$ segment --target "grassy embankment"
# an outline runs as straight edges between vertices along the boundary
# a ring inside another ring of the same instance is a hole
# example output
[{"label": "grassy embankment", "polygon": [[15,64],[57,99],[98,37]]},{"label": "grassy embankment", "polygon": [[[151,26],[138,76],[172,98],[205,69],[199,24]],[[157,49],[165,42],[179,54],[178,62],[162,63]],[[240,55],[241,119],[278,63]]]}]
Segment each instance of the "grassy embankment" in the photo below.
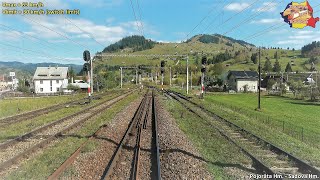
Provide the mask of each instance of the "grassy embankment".
[{"label": "grassy embankment", "polygon": [[282,97],[264,96],[262,98],[262,111],[260,112],[255,111],[257,103],[256,96],[253,94],[242,94],[228,95],[217,94],[213,95],[207,95],[205,100],[193,99],[204,106],[208,109],[253,133],[295,155],[305,160],[309,161],[312,165],[320,166],[319,135],[319,103],[309,103],[304,101],[291,99]]},{"label": "grassy embankment", "polygon": [[[53,112],[50,112],[46,114],[40,115],[32,119],[23,121],[21,122],[12,124],[8,126],[0,127],[0,142],[7,141],[5,140],[11,139],[26,133],[36,128],[59,119],[80,111],[86,108],[94,105],[103,101],[110,100],[114,98],[115,97],[120,95],[122,91],[118,92],[118,93],[114,91],[110,91],[104,96],[101,99],[97,100],[93,100],[91,104],[85,105],[79,105],[71,106],[67,108],[63,108]],[[47,100],[47,99],[41,99],[44,101],[37,101],[41,103],[48,101]],[[29,101],[25,101],[24,103],[28,102]]]},{"label": "grassy embankment", "polygon": [[248,174],[252,173],[252,169],[247,168],[251,165],[251,160],[242,154],[234,145],[229,142],[222,136],[210,126],[212,122],[203,120],[197,116],[190,112],[185,110],[183,106],[177,102],[172,100],[168,100],[164,103],[166,107],[175,119],[180,129],[184,132],[197,148],[207,163],[208,170],[209,170],[215,179],[235,179],[242,175],[240,170],[244,171]]},{"label": "grassy embankment", "polygon": [[[70,136],[66,136],[63,140],[44,150],[44,152],[38,155],[34,158],[24,162],[22,166],[8,175],[5,179],[46,179],[50,175],[84,142],[89,138],[86,138],[99,129],[99,127],[106,123],[110,122],[115,115],[119,112],[127,105],[138,97],[138,93],[135,93],[121,101],[117,103],[110,108],[105,111],[96,118],[86,122],[82,127],[82,129],[76,132]],[[98,144],[91,142],[87,144],[87,145],[82,152],[83,153],[91,151],[97,148]]]}]

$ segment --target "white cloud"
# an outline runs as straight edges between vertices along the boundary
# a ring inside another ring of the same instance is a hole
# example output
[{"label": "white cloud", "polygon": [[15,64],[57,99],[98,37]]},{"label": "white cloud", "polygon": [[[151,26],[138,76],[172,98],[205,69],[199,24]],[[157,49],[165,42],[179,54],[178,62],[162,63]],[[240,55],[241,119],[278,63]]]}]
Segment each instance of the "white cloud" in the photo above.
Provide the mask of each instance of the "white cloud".
[{"label": "white cloud", "polygon": [[224,7],[225,10],[234,11],[240,11],[250,6],[248,3],[232,3]]},{"label": "white cloud", "polygon": [[277,7],[277,4],[279,3],[269,2],[264,2],[261,7],[254,9],[252,10],[255,12],[272,12],[276,11]]},{"label": "white cloud", "polygon": [[0,36],[2,40],[11,41],[19,41],[22,35],[20,32],[16,31],[0,31]]},{"label": "white cloud", "polygon": [[286,45],[287,44],[292,45],[290,44],[299,45],[301,44],[301,40],[285,40],[283,41],[278,41],[277,44],[282,45]]},{"label": "white cloud", "polygon": [[251,23],[258,24],[270,24],[281,23],[282,21],[282,19],[271,19],[265,18],[267,19],[262,19],[255,21],[251,21]]}]

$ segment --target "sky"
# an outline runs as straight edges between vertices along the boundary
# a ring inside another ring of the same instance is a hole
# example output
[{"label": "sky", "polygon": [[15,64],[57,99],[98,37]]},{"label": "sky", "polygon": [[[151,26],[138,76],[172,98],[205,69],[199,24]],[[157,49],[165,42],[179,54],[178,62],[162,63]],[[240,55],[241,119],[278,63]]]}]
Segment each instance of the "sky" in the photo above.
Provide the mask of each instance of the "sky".
[{"label": "sky", "polygon": [[[143,35],[149,39],[164,42],[181,42],[197,34],[222,34],[240,40],[244,40],[257,46],[292,48],[299,49],[304,45],[320,39],[320,21],[315,28],[309,27],[302,29],[293,29],[281,19],[280,13],[292,1],[286,0],[36,0],[30,0],[27,2],[42,2],[45,7],[24,9],[72,10],[76,9],[80,10],[80,15],[10,15],[0,14],[0,61],[18,61],[28,63],[51,62],[79,64],[83,64],[82,53],[87,49],[93,54],[104,49],[108,45],[117,41],[124,37],[132,35]],[[320,17],[320,0],[308,0],[314,10],[314,17]],[[25,2],[25,0],[0,0],[1,4]],[[7,9],[23,9],[21,8],[10,8],[1,6],[2,10]],[[304,0],[296,0],[300,2]]]}]

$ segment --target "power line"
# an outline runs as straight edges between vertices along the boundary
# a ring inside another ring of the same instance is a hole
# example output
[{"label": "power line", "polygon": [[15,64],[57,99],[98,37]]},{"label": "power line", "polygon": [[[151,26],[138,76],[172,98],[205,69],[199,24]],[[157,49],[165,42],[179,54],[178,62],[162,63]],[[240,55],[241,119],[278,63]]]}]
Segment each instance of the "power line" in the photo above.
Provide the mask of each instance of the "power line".
[{"label": "power line", "polygon": [[[55,44],[48,41],[44,40],[32,35],[26,33],[15,28],[0,23],[0,25],[6,28],[7,29],[14,31],[16,31],[15,33],[19,34],[20,35],[19,33],[23,34],[24,35],[24,36],[23,36],[21,37],[27,38],[25,37],[23,37],[25,36],[27,36],[32,37],[29,39],[35,39],[39,41],[40,41],[40,45],[41,44],[49,48],[54,48],[52,47],[56,48],[57,46]],[[43,41],[47,43],[48,44],[53,45],[55,46],[51,47],[43,43],[41,43],[41,41]],[[66,48],[64,47],[63,47],[64,49]]]},{"label": "power line", "polygon": [[39,22],[27,17],[28,16],[23,15],[24,18],[28,19],[33,22],[53,32],[54,32],[59,35],[72,42],[80,46],[85,49],[87,49],[85,46],[73,40],[67,36],[60,33],[40,23]]},{"label": "power line", "polygon": [[207,14],[208,15],[204,16],[196,26],[182,39],[184,39],[188,38],[191,33],[199,26],[203,23],[201,22],[205,22],[203,21],[208,18],[213,11],[217,9],[217,6],[215,6],[211,9],[210,10]]},{"label": "power line", "polygon": [[[277,0],[273,0],[273,1],[269,2],[269,4],[266,5],[265,7],[260,9],[255,13],[250,16],[248,18],[241,22],[239,23],[236,26],[232,27],[229,31],[226,31],[225,33],[223,33],[223,35],[229,34],[227,34],[235,30],[236,29],[239,28],[242,25],[256,18],[257,17],[262,14],[264,11],[272,8],[278,5],[277,4],[279,4],[280,2],[274,4],[275,1],[277,1]],[[268,8],[269,5],[275,4],[274,5]],[[281,2],[283,2],[283,0]]]},{"label": "power line", "polygon": [[139,25],[138,21],[134,7],[132,0],[130,0],[133,13],[136,23],[136,25],[141,34],[142,36],[143,34],[143,32],[140,26]]},{"label": "power line", "polygon": [[52,59],[54,58],[56,59],[69,61],[68,59],[59,57],[55,57],[47,53],[40,52],[24,48],[23,48],[9,44],[0,42],[0,44],[7,47],[11,47],[25,51],[31,52],[37,54],[43,55],[48,58]]}]

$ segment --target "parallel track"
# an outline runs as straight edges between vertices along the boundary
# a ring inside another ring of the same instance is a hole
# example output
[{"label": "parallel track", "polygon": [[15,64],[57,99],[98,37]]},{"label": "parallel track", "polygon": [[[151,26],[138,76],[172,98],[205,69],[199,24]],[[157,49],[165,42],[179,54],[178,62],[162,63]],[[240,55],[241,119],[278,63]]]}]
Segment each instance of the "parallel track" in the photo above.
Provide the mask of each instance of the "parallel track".
[{"label": "parallel track", "polygon": [[[16,155],[15,153],[10,156],[2,157],[2,161],[0,165],[0,171],[4,170],[14,164],[19,160],[27,156],[33,152],[47,145],[52,141],[56,139],[62,135],[62,134],[67,132],[75,128],[80,125],[87,120],[95,116],[106,109],[110,108],[113,105],[126,97],[132,93],[131,91],[123,95],[116,97],[112,100],[105,101],[90,107],[86,108],[86,110],[78,112],[58,120],[37,129],[23,135],[19,137],[6,142],[2,144],[0,144],[1,154],[9,154],[12,152],[6,152],[13,148],[18,147],[22,149],[17,151],[19,152]],[[109,102],[111,104],[105,104]],[[72,120],[73,117],[76,120]],[[49,129],[51,132],[47,132]],[[44,133],[46,135],[40,135]],[[55,129],[52,129],[54,127],[55,125]]]},{"label": "parallel track", "polygon": [[[283,175],[284,178],[289,174],[298,174],[300,173],[316,175],[320,178],[320,171],[316,168],[300,159],[285,151],[273,144],[261,138],[242,128],[231,122],[212,112],[192,101],[187,97],[179,93],[172,91],[165,91],[166,94],[176,100],[191,112],[204,120],[207,120],[195,109],[197,108],[201,111],[210,116],[218,120],[215,124],[207,123],[214,128],[227,139],[238,147],[245,154],[252,159],[254,167],[260,172],[264,174],[276,175]],[[290,160],[277,159],[281,156],[285,156]],[[257,145],[257,141],[263,144],[263,146]],[[192,104],[193,108],[185,104],[187,103]],[[248,136],[253,137],[253,139],[247,138]],[[260,151],[260,154],[256,153]]]},{"label": "parallel track", "polygon": [[[88,98],[83,98],[77,100],[71,101],[64,103],[57,104],[47,107],[31,111],[26,112],[12,116],[7,117],[0,119],[0,126],[9,126],[9,125],[21,122],[25,120],[29,120],[39,116],[45,114],[56,111],[65,107],[65,106],[79,104],[85,104],[88,100]],[[107,93],[104,93],[97,96],[93,96],[93,98],[100,98],[98,97],[103,96]]]}]

